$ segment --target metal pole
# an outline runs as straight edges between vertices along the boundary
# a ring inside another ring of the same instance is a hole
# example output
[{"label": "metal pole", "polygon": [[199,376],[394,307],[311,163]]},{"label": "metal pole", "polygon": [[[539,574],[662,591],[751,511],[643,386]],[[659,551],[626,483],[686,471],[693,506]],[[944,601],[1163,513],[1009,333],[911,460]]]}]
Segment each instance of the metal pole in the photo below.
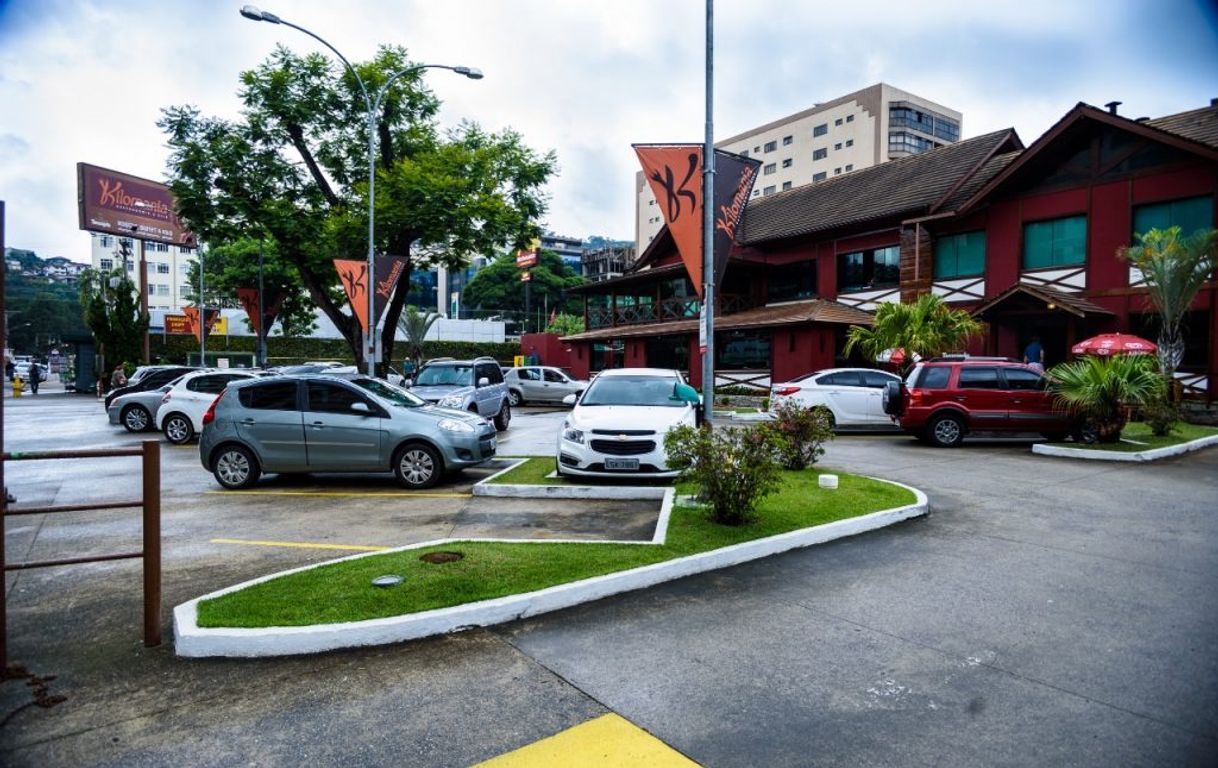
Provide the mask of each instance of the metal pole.
[{"label": "metal pole", "polygon": [[143,569],[144,605],[144,647],[160,646],[162,640],[161,635],[161,497],[159,441],[145,440],[143,444],[142,462],[143,482]]},{"label": "metal pole", "polygon": [[[0,677],[4,676],[8,669],[7,652],[7,582],[0,582]],[[5,542],[6,524],[5,517],[7,513],[8,501],[7,487],[4,483],[5,462],[0,458],[0,490],[4,494],[0,501],[0,579],[4,579],[5,569]],[[5,264],[0,264],[0,347],[7,348],[7,316],[4,310],[5,285],[7,269],[7,260]],[[4,253],[5,241],[5,202],[0,199],[0,253]],[[4,454],[3,409],[3,384],[0,384],[0,454]]]},{"label": "metal pole", "polygon": [[[367,374],[371,377],[375,377],[375,288],[374,284],[375,266],[374,240],[375,234],[375,108],[368,102],[368,96],[365,88],[364,95],[367,108],[367,138],[369,182],[368,197],[368,239],[366,284],[367,292],[367,313],[366,334]],[[363,89],[362,80],[356,75]],[[381,95],[385,92],[382,88]]]},{"label": "metal pole", "polygon": [[[148,282],[145,241],[138,239],[140,253],[139,262],[140,275],[141,311],[143,318],[149,318],[149,307]],[[143,361],[145,365],[150,364],[150,342],[148,329],[146,326],[143,338]]]},{"label": "metal pole", "polygon": [[263,274],[264,256],[264,249],[260,243],[259,256],[258,312],[257,335],[257,356],[256,365],[260,368],[265,368],[266,354],[266,334],[268,330],[265,326],[264,297],[264,278]]},{"label": "metal pole", "polygon": [[703,405],[705,417],[709,420],[713,414],[714,396],[714,354],[715,267],[713,249],[713,191],[715,167],[713,139],[713,0],[706,0],[705,89],[705,139],[703,151],[703,193],[702,197],[703,213],[703,318],[706,350],[702,362],[703,390]]},{"label": "metal pole", "polygon": [[206,322],[206,310],[204,298],[204,253],[202,241],[200,242],[197,249],[199,269],[199,314],[200,336],[200,368],[206,368],[205,349],[206,346],[205,341],[207,333]]}]

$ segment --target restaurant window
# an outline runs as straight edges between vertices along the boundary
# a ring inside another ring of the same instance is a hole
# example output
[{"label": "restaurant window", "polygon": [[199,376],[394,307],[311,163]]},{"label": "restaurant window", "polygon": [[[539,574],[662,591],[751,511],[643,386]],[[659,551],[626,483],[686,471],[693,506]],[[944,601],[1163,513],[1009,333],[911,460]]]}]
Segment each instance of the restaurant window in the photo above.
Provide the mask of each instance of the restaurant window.
[{"label": "restaurant window", "polygon": [[650,336],[646,341],[646,355],[647,365],[651,367],[679,370],[685,372],[689,371],[689,338],[685,336],[673,335]]},{"label": "restaurant window", "polygon": [[838,292],[843,293],[899,286],[899,246],[886,247],[842,254],[838,255]]},{"label": "restaurant window", "polygon": [[807,260],[769,267],[767,277],[767,302],[779,302],[813,298],[816,294],[817,277],[815,260]]},{"label": "restaurant window", "polygon": [[1085,264],[1086,242],[1086,216],[1073,216],[1046,221],[1035,222],[1024,224],[1022,260],[1023,269],[1029,270]]},{"label": "restaurant window", "polygon": [[762,334],[753,332],[732,331],[718,333],[715,346],[718,367],[725,369],[765,369],[770,367],[770,338],[768,333]]},{"label": "restaurant window", "polygon": [[984,274],[985,266],[986,235],[984,231],[972,232],[942,237],[937,240],[934,247],[934,278],[939,279],[978,276]]},{"label": "restaurant window", "polygon": [[1179,226],[1184,236],[1190,235],[1198,230],[1207,230],[1213,228],[1213,197],[1204,196],[1138,206],[1133,210],[1133,233],[1142,235],[1151,229],[1164,229],[1174,226]]}]

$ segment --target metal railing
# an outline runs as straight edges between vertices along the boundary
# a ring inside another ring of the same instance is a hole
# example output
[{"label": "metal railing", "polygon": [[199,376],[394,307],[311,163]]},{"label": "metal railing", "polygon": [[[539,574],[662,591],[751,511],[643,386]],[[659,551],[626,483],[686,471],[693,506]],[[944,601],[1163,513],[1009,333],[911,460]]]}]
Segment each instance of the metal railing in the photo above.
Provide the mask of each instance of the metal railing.
[{"label": "metal railing", "polygon": [[[144,644],[147,648],[161,644],[161,543],[160,526],[161,498],[159,441],[147,440],[138,448],[67,451],[16,452],[0,454],[0,462],[142,456],[142,499],[11,509],[7,500],[0,501],[0,534],[3,534],[5,519],[14,516],[142,507],[143,525],[143,547],[138,551],[6,564],[4,556],[4,547],[0,540],[0,571],[4,572],[76,564],[139,558],[143,559],[144,620],[143,624]],[[7,590],[0,587],[0,671],[7,669]]]}]

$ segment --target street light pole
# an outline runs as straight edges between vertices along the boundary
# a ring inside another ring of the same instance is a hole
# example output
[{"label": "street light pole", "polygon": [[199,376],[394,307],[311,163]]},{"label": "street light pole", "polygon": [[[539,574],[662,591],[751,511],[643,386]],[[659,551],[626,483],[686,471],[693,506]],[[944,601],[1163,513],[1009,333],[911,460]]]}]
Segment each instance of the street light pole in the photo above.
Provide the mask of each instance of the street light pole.
[{"label": "street light pole", "polygon": [[366,276],[367,300],[367,320],[365,332],[365,350],[367,357],[367,372],[369,376],[375,376],[375,223],[375,176],[376,116],[382,101],[391,86],[403,76],[429,68],[445,69],[475,80],[483,78],[483,74],[479,69],[462,66],[454,66],[435,64],[422,64],[408,67],[394,74],[381,86],[373,100],[370,96],[366,84],[348,60],[334,46],[318,35],[307,29],[250,5],[246,5],[240,11],[242,16],[252,20],[284,25],[306,34],[321,43],[337,56],[357,82],[366,108],[367,153],[368,157],[368,234]]}]

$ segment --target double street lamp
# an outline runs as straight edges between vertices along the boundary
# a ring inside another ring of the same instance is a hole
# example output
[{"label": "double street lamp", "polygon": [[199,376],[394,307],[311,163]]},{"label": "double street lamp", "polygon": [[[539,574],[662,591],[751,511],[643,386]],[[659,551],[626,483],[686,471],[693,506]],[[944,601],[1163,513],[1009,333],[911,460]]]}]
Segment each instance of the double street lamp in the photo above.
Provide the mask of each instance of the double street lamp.
[{"label": "double street lamp", "polygon": [[368,376],[375,376],[375,327],[376,321],[375,280],[375,156],[377,135],[376,126],[376,117],[382,102],[390,87],[403,76],[429,68],[445,69],[475,80],[483,78],[483,73],[476,68],[435,64],[422,64],[408,67],[392,75],[380,88],[372,99],[363,80],[347,59],[332,45],[324,39],[311,31],[251,5],[246,5],[240,11],[241,15],[248,19],[291,27],[313,38],[328,48],[340,59],[359,85],[366,109],[367,152],[368,156],[368,236],[366,285],[368,303],[366,340],[367,370]]}]

